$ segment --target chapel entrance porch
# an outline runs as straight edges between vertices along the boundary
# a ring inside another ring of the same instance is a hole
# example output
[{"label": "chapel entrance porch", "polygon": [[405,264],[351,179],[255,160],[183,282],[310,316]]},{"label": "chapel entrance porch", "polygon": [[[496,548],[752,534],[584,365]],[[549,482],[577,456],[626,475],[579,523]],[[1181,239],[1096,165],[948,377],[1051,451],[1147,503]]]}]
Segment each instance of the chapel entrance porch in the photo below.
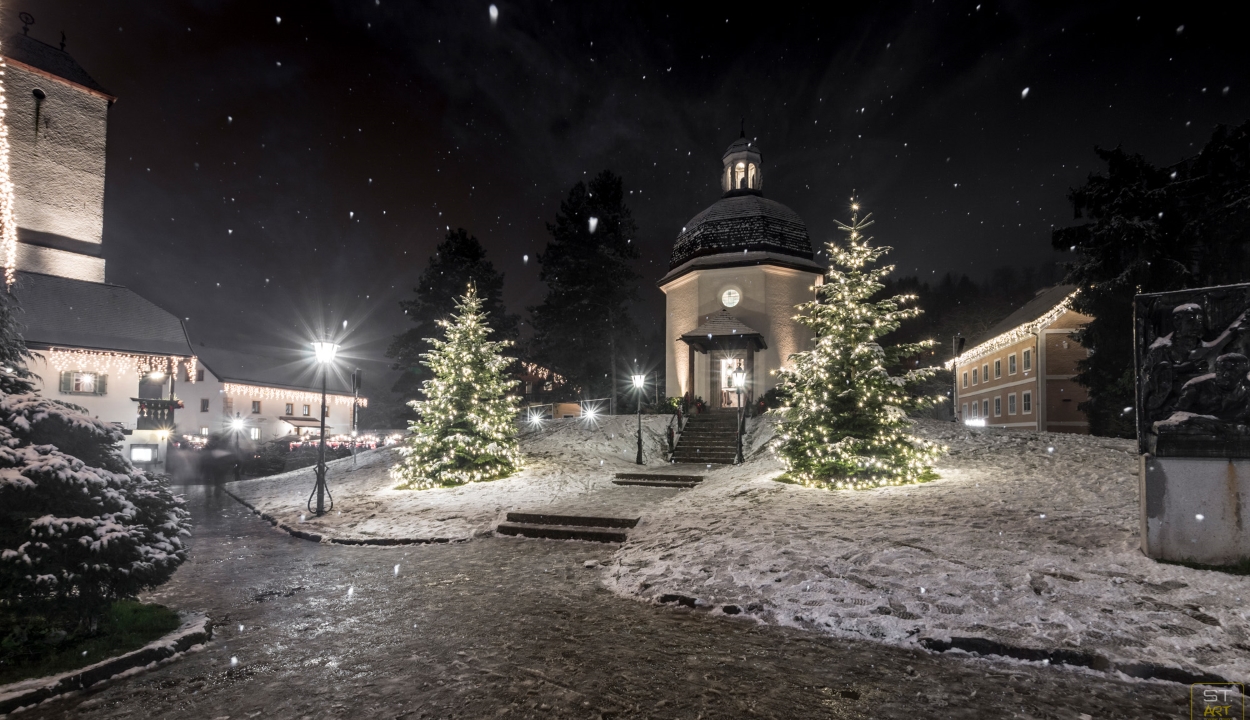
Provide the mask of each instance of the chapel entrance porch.
[{"label": "chapel entrance porch", "polygon": [[741,371],[745,373],[745,382],[741,395],[741,405],[749,407],[755,399],[755,355],[768,347],[761,334],[723,310],[707,317],[703,324],[680,338],[689,348],[685,398],[692,403],[698,395],[696,390],[703,379],[696,375],[697,353],[708,354],[710,377],[706,378],[709,397],[704,397],[705,407],[713,411],[737,411],[739,407],[739,395],[733,380],[734,372]]}]

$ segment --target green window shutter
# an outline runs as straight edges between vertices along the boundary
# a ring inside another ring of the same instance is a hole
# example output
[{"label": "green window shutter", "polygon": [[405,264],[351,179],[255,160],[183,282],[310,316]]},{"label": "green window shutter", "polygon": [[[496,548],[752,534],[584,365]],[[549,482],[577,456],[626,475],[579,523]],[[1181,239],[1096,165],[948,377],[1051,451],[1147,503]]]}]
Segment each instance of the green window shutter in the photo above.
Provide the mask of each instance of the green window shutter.
[{"label": "green window shutter", "polygon": [[105,374],[98,374],[96,381],[96,395],[107,395],[107,382],[108,376]]},{"label": "green window shutter", "polygon": [[69,371],[62,371],[60,374],[60,392],[65,393],[72,393],[72,373]]}]

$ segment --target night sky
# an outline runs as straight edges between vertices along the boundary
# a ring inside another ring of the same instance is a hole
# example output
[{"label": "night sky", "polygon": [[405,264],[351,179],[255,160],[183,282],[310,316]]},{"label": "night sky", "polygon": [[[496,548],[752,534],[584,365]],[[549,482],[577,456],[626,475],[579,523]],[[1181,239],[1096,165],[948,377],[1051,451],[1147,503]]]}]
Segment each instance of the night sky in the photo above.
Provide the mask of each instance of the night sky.
[{"label": "night sky", "polygon": [[240,349],[295,346],[324,324],[347,325],[351,353],[378,356],[406,321],[399,308],[447,227],[462,226],[479,237],[506,278],[505,297],[514,313],[542,300],[535,258],[547,242],[546,226],[570,185],[608,167],[624,177],[639,230],[642,326],[662,324],[662,295],[653,283],[667,270],[671,244],[686,221],[719,197],[720,156],[744,125],[764,153],[765,195],[798,211],[817,244],[831,238],[853,188],[879,220],[874,230],[903,273],[935,280],[948,270],[983,278],[997,267],[1062,262],[1050,248],[1050,230],[1073,220],[1065,194],[1095,168],[1094,147],[1122,145],[1166,165],[1200,149],[1215,125],[1250,119],[1249,51],[1237,23],[1196,3],[1174,3],[1164,12],[1142,4],[945,2],[817,4],[786,9],[770,2],[703,11],[673,3],[505,2],[492,24],[489,2],[145,2],[30,0],[5,2],[2,36],[18,32],[17,12],[37,17],[30,34],[55,45],[65,30],[68,50],[118,100],[110,112],[104,243],[108,280],[133,289],[184,318],[194,341]]}]

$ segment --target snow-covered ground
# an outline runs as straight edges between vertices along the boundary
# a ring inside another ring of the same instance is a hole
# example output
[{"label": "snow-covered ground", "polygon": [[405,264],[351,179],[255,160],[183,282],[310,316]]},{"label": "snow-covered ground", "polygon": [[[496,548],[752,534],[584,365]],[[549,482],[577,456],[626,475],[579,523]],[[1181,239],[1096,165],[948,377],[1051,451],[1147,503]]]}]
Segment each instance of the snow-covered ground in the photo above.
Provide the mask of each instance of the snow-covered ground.
[{"label": "snow-covered ground", "polygon": [[[950,452],[939,465],[940,479],[927,484],[867,491],[825,491],[774,482],[782,467],[765,450],[744,465],[715,471],[707,482],[650,511],[649,521],[634,531],[606,571],[608,585],[619,594],[655,600],[668,593],[693,598],[721,613],[728,604],[764,622],[801,627],[836,636],[907,645],[923,639],[981,638],[1016,647],[1072,650],[1100,655],[1115,664],[1150,663],[1242,680],[1250,676],[1250,631],[1245,608],[1250,599],[1250,578],[1156,563],[1139,552],[1135,443],[1076,435],[997,431],[921,420],[916,433],[949,446]],[[755,429],[762,436],[772,430],[764,423]]]},{"label": "snow-covered ground", "polygon": [[578,420],[553,421],[522,434],[527,467],[513,478],[451,489],[396,492],[387,472],[397,456],[392,449],[363,454],[353,472],[350,459],[331,464],[329,483],[339,505],[326,518],[299,523],[312,482],[312,469],[229,485],[232,491],[287,524],[337,538],[469,538],[489,532],[510,510],[596,509],[596,514],[643,517],[603,572],[606,585],[620,595],[655,602],[665,595],[684,595],[720,614],[733,605],[743,617],[844,637],[911,646],[922,639],[983,638],[1009,646],[1094,653],[1116,664],[1148,663],[1243,680],[1250,676],[1250,625],[1244,616],[1250,600],[1250,578],[1157,563],[1141,555],[1138,543],[1137,456],[1133,442],[1083,436],[1000,431],[921,420],[916,432],[951,448],[939,465],[940,480],[920,485],[864,491],[825,491],[774,482],[782,467],[764,447],[773,425],[753,420],[747,463],[737,467],[665,466],[661,452],[667,417],[644,418],[649,471],[700,472],[708,479],[695,489],[678,491],[611,486],[612,473],[635,470],[634,417],[617,417],[590,425]]},{"label": "snow-covered ground", "polygon": [[[359,454],[354,470],[350,457],[328,464],[327,482],[336,504],[332,512],[318,519],[307,511],[306,503],[314,485],[313,467],[273,476],[227,484],[229,490],[265,513],[290,526],[328,537],[357,539],[384,538],[465,540],[492,530],[508,511],[565,509],[581,504],[594,492],[597,503],[620,504],[621,495],[610,481],[616,472],[636,471],[636,417],[620,416],[590,421],[576,419],[554,420],[525,428],[520,437],[527,461],[522,472],[505,479],[457,487],[417,491],[395,490],[389,470],[399,457],[394,447]],[[653,469],[664,464],[668,416],[643,416],[644,459]],[[637,509],[627,502],[622,506],[605,508],[629,517]]]}]

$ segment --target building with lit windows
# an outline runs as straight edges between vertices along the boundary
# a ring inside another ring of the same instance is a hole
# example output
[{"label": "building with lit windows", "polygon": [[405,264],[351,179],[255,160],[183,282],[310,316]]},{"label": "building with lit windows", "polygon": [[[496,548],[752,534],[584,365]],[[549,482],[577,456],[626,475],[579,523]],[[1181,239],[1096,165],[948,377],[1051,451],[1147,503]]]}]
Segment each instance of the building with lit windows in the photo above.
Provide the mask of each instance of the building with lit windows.
[{"label": "building with lit windows", "polygon": [[354,396],[350,370],[331,368],[327,377],[326,406],[321,407],[321,367],[308,354],[284,359],[277,353],[264,356],[201,346],[197,347],[199,365],[197,383],[180,385],[179,397],[185,406],[179,413],[178,432],[198,439],[217,434],[238,433],[241,440],[256,444],[288,436],[317,437],[320,431],[320,412],[325,412],[327,437],[350,434],[355,426],[354,408],[366,406],[367,398]]},{"label": "building with lit windows", "polygon": [[972,346],[946,365],[955,374],[955,406],[958,417],[969,424],[1058,432],[1088,433],[1088,421],[1078,406],[1088,398],[1086,389],[1075,382],[1078,362],[1087,356],[1087,350],[1076,341],[1073,333],[1092,318],[1070,309],[1076,287],[1061,285],[1041,291],[1031,300],[973,341]]},{"label": "building with lit windows", "polygon": [[701,398],[711,410],[735,408],[738,397],[731,378],[736,369],[746,372],[743,404],[748,405],[776,384],[776,372],[794,353],[807,349],[811,333],[793,319],[796,305],[814,298],[814,287],[822,282],[825,268],[816,261],[804,221],[790,208],[763,196],[763,156],[757,144],[742,135],[724,152],[720,182],[722,197],[688,222],[680,231],[670,257],[670,270],[657,284],[666,296],[666,393],[671,397]]}]

